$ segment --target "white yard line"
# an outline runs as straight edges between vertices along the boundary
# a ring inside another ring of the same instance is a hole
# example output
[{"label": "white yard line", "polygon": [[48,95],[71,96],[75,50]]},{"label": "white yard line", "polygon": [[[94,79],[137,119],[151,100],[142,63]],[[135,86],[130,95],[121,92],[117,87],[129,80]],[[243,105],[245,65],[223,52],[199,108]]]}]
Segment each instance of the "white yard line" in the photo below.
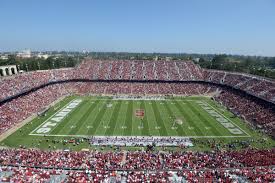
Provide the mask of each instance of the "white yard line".
[{"label": "white yard line", "polygon": [[210,104],[208,102],[204,101],[201,101],[206,104],[212,108],[218,113],[226,119],[232,123],[236,126],[243,132],[248,136],[246,137],[250,137],[250,135],[244,130],[239,126],[236,124],[230,119],[224,115],[218,110]]},{"label": "white yard line", "polygon": [[[160,130],[155,128],[157,126],[158,126],[157,120],[154,112],[153,105],[149,105],[148,107],[147,105],[147,110],[150,110],[151,112],[152,113],[148,112],[148,113],[152,115],[149,115],[146,116],[146,117],[149,129],[150,130],[156,130],[159,135],[161,134]],[[149,117],[155,119],[151,121],[154,121],[152,122],[151,122],[148,120],[149,116],[151,116]],[[146,106],[145,104],[145,108],[146,110]]]},{"label": "white yard line", "polygon": [[[79,132],[86,124],[86,128],[85,131],[83,130],[85,133],[89,133],[87,132],[91,129],[94,129],[95,124],[93,123],[96,117],[96,115],[94,115],[90,116],[90,113],[84,124],[82,124],[84,125],[80,127]],[[106,104],[102,102],[99,102],[96,107],[95,109],[94,107],[93,113],[95,113],[95,111],[100,109],[101,111],[101,105],[103,106]],[[91,100],[93,104],[96,100],[92,99]],[[90,128],[87,127],[90,126]],[[90,119],[91,117],[91,121]]]},{"label": "white yard line", "polygon": [[[109,124],[110,122],[113,123],[116,121],[111,121],[111,118],[114,112],[116,105],[120,105],[117,103],[115,103],[112,107],[112,112],[111,113],[108,117],[107,125],[106,123],[104,126],[111,126]],[[105,128],[107,129],[103,129],[105,130],[104,133],[107,132],[108,128]],[[114,127],[115,130],[116,128],[117,122]]]},{"label": "white yard line", "polygon": [[118,130],[122,135],[124,133],[124,129],[126,129],[121,127],[126,127],[127,129],[126,125],[127,126],[126,118],[127,114],[126,116],[127,110],[127,105],[123,110],[121,109],[125,106],[122,105],[120,111],[121,113],[121,110],[123,114],[124,114],[126,115],[118,116],[118,120],[121,121],[122,126],[119,127],[118,124],[119,123],[117,123],[114,131]]}]

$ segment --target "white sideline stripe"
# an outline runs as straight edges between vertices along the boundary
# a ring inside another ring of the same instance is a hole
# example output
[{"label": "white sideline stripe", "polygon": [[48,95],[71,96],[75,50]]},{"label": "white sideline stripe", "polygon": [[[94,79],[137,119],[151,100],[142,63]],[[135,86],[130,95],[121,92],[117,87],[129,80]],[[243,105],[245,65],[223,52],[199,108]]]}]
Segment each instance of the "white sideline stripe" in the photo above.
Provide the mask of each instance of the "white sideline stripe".
[{"label": "white sideline stripe", "polygon": [[248,136],[246,137],[251,137],[249,134],[236,124],[230,119],[224,115],[210,104],[208,102],[204,101],[202,102],[204,103],[211,107],[212,108],[218,113],[228,120],[236,126],[243,132]]},{"label": "white sideline stripe", "polygon": [[[143,100],[145,99],[141,100],[136,100],[126,99],[128,100],[113,99],[109,100],[111,99],[100,99],[92,98],[88,100],[90,100],[95,100],[93,101],[97,100],[101,100],[106,101],[104,100],[117,101],[125,101],[123,102],[134,101],[139,102],[144,101],[148,102],[153,101],[157,102],[170,101],[197,101],[200,99],[171,99],[155,100],[151,99],[153,100]],[[84,99],[85,100],[86,100],[88,99],[85,99],[85,96]]]},{"label": "white sideline stripe", "polygon": [[[136,135],[130,136],[102,136],[86,135],[70,135],[50,134],[49,135],[45,134],[30,134],[28,135],[37,136],[54,137],[87,137],[85,138],[90,137],[123,137],[127,138],[136,137],[151,137],[153,136],[135,136]],[[165,138],[169,137],[174,138],[231,138],[246,137],[250,137],[248,136],[154,136],[153,137],[160,138]]]},{"label": "white sideline stripe", "polygon": [[29,135],[31,135],[38,129],[42,126],[48,121],[51,119],[52,119],[53,116],[64,109],[65,108],[72,102],[76,100],[77,100],[77,98],[73,100],[72,100],[67,103],[68,104],[64,106],[52,115],[48,118],[46,119],[48,120],[46,120],[31,132]]}]

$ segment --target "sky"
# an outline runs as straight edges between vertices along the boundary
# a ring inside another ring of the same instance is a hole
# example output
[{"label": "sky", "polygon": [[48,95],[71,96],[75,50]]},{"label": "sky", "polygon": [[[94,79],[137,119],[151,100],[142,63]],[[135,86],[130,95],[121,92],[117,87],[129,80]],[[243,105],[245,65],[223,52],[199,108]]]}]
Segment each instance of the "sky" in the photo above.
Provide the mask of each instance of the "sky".
[{"label": "sky", "polygon": [[19,51],[25,49],[40,51],[60,50],[71,51],[79,51],[83,50],[92,51],[137,52],[187,53],[216,54],[224,53],[229,54],[275,56],[275,0],[0,0],[0,52],[9,51]]}]

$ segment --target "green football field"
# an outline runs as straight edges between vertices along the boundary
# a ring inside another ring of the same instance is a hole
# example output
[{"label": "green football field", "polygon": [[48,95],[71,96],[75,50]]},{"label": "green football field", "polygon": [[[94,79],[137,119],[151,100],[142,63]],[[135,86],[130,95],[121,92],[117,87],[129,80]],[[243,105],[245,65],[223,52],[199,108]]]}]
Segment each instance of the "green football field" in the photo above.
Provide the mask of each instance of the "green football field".
[{"label": "green football field", "polygon": [[[207,98],[181,98],[171,99],[149,100],[141,100],[143,99],[134,100],[106,98],[84,97],[76,97],[69,100],[58,110],[54,114],[50,116],[29,134],[36,136],[38,135],[61,136],[149,136],[175,136],[198,137],[223,137],[248,136],[248,134],[236,124],[230,115],[223,114],[225,113],[212,105],[214,104]],[[215,112],[221,116],[216,116],[211,116],[211,112]],[[218,117],[222,119],[222,123],[218,121]],[[235,129],[234,133],[229,130],[233,128]],[[226,126],[222,124],[226,121]],[[69,107],[69,110],[65,110]]]},{"label": "green football field", "polygon": [[[48,110],[45,116],[37,117],[17,131],[1,142],[1,145],[16,147],[21,146],[45,148],[47,143],[43,143],[45,139],[49,140],[78,138],[96,136],[176,136],[203,139],[248,139],[255,136],[255,133],[245,125],[243,121],[236,117],[222,106],[207,97],[189,97],[161,98],[158,100],[142,99],[118,99],[110,97],[81,96],[69,96]],[[87,144],[82,146],[87,147]]]}]

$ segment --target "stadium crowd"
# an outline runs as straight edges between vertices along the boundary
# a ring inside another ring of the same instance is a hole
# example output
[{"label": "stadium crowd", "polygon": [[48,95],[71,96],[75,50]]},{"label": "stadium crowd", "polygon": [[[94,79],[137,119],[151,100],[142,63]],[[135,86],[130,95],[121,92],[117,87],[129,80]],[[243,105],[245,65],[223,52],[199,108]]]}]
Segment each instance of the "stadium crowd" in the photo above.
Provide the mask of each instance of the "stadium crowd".
[{"label": "stadium crowd", "polygon": [[67,95],[71,92],[66,89],[67,84],[58,84],[56,85],[51,85],[36,91],[13,100],[2,105],[0,105],[0,134],[6,131],[12,127],[17,123],[28,118],[41,111],[47,106],[49,105],[61,97]]},{"label": "stadium crowd", "polygon": [[14,181],[30,181],[34,178],[44,180],[50,179],[50,175],[58,175],[65,174],[67,179],[73,182],[98,182],[112,178],[121,180],[124,176],[125,182],[138,182],[155,181],[166,182],[176,177],[191,182],[201,182],[201,180],[220,180],[220,182],[229,182],[237,176],[255,182],[272,182],[275,178],[275,168],[271,165],[275,165],[275,149],[269,150],[262,150],[248,149],[240,151],[234,151],[192,152],[156,152],[146,151],[110,152],[100,152],[98,151],[80,152],[49,151],[17,149],[2,149],[0,152],[1,171],[11,172],[18,176],[12,176]]},{"label": "stadium crowd", "polygon": [[275,131],[275,110],[274,106],[270,106],[265,104],[264,103],[247,96],[247,95],[237,93],[239,92],[229,91],[223,90],[219,95],[215,96],[215,99],[227,107],[235,114],[254,124],[256,126],[264,129],[266,133],[271,134]]},{"label": "stadium crowd", "polygon": [[165,62],[125,61],[114,61],[88,60],[79,65],[78,67],[70,69],[59,69],[38,71],[28,72],[20,74],[14,76],[6,77],[1,78],[0,83],[0,87],[2,91],[0,95],[0,100],[4,99],[23,92],[38,86],[54,81],[73,79],[101,79],[105,80],[109,79],[142,80],[202,80],[202,74],[197,66],[191,62],[179,62],[179,61],[171,63]]},{"label": "stadium crowd", "polygon": [[97,183],[98,182],[220,182],[224,183],[237,182],[248,182],[248,181],[261,183],[270,182],[274,181],[274,168],[270,167],[243,168],[233,169],[215,169],[195,170],[169,171],[165,170],[147,171],[97,171],[85,170],[87,171],[44,169],[31,168],[19,167],[4,167],[0,170],[8,172],[8,175],[3,175],[0,180],[2,182],[71,182],[79,182],[84,183],[93,182]]},{"label": "stadium crowd", "polygon": [[[274,102],[275,100],[275,81],[257,76],[239,73],[202,69],[190,61],[156,61],[114,60],[95,60],[87,59],[75,68],[67,69],[60,69],[40,71],[29,72],[9,77],[1,78],[0,81],[0,87],[2,91],[0,95],[0,100],[4,99],[49,82],[54,81],[73,79],[89,79],[112,80],[155,80],[178,81],[204,81],[227,85],[243,90],[253,95]],[[134,88],[137,90],[141,89],[138,85]]]},{"label": "stadium crowd", "polygon": [[275,81],[270,79],[268,79],[258,76],[251,75],[240,73],[235,73],[222,71],[212,70],[205,70],[203,71],[204,75],[204,79],[211,82],[228,85],[238,89],[240,89],[255,96],[274,102],[275,102]]},{"label": "stadium crowd", "polygon": [[75,76],[75,69],[57,69],[53,70],[48,70],[40,71],[28,72],[11,76],[6,78],[0,78],[0,86],[1,90],[0,97],[0,101],[7,98],[31,89],[38,86],[49,83],[49,82],[62,80],[73,79]]}]

